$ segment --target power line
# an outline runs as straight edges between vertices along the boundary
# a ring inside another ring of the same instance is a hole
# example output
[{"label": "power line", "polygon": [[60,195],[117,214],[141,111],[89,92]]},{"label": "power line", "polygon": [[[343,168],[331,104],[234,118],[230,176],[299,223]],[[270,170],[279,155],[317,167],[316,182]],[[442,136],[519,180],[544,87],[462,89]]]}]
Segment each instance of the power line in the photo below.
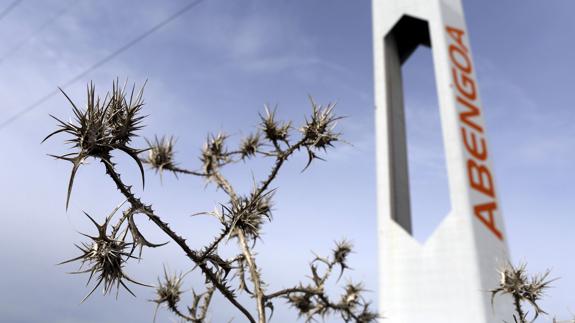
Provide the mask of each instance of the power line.
[{"label": "power line", "polygon": [[[60,86],[63,89],[80,80],[88,74],[111,60],[144,39],[196,6],[205,1],[206,0],[196,0],[183,7],[168,17],[144,32],[105,57],[95,63]],[[0,124],[0,132],[9,125],[27,113],[38,107],[52,97],[60,92],[57,88],[21,110],[11,117],[1,123]]]},{"label": "power line", "polygon": [[68,12],[72,8],[80,2],[79,0],[74,0],[72,4],[65,6],[55,14],[48,19],[35,30],[24,40],[19,43],[6,52],[0,59],[0,65],[8,58],[18,51],[25,45],[31,41],[46,28],[53,23],[59,18]]},{"label": "power line", "polygon": [[0,20],[1,20],[6,17],[9,13],[19,5],[23,0],[15,0],[5,9],[0,13]]}]

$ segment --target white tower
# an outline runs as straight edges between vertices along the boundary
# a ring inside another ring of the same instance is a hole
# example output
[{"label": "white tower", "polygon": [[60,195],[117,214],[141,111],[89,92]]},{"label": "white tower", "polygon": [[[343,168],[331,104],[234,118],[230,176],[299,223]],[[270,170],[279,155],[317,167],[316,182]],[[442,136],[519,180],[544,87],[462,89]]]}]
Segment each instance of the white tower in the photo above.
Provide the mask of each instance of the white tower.
[{"label": "white tower", "polygon": [[[497,196],[475,73],[469,41],[460,0],[372,0],[373,14],[378,190],[378,231],[380,238],[380,310],[388,323],[485,323],[512,322],[512,306],[509,298],[498,297],[492,308],[489,290],[497,287],[499,279],[497,270],[506,263],[508,256],[504,227]],[[451,209],[438,227],[425,243],[421,244],[412,237],[401,65],[419,45],[431,46],[434,64],[451,204]]]}]

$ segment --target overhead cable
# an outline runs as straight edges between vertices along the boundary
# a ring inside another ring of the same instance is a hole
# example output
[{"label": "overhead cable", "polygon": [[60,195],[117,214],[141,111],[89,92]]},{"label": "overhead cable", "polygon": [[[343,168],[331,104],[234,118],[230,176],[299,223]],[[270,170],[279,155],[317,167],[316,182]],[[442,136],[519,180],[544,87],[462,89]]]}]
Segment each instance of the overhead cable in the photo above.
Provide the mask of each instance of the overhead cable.
[{"label": "overhead cable", "polygon": [[[180,16],[206,0],[196,0],[186,5],[174,13],[163,20],[142,33],[127,43],[93,64],[83,71],[60,85],[60,88],[64,89],[76,82],[82,79],[86,75],[100,67],[114,58],[132,47],[155,32],[173,21]],[[20,110],[0,124],[0,131],[29,112],[37,108],[42,104],[60,92],[58,89],[54,89],[54,90],[46,94],[29,105]]]},{"label": "overhead cable", "polygon": [[32,40],[45,29],[53,23],[59,18],[67,13],[73,7],[81,1],[78,0],[74,0],[71,5],[65,5],[62,9],[57,12],[37,28],[25,39],[17,44],[7,51],[5,53],[0,59],[0,64],[2,64],[5,60],[11,56]]},{"label": "overhead cable", "polygon": [[15,0],[7,7],[1,12],[0,13],[0,20],[4,19],[9,13],[19,5],[20,5],[23,0]]}]

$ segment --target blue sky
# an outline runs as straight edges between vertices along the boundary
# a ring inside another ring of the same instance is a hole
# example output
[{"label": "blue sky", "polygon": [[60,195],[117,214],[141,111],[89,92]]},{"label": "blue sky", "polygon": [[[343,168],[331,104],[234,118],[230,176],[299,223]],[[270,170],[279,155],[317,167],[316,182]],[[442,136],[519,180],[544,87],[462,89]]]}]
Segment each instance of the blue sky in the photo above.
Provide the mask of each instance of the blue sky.
[{"label": "blue sky", "polygon": [[[148,80],[145,93],[147,121],[142,136],[173,135],[177,138],[177,159],[183,166],[199,167],[198,154],[207,132],[226,131],[236,141],[255,127],[264,104],[278,105],[278,115],[299,125],[310,110],[308,94],[321,103],[337,102],[337,112],[348,117],[337,126],[351,145],[341,144],[301,175],[306,156],[294,157],[278,179],[274,221],[265,227],[263,242],[257,245],[258,258],[271,290],[294,285],[308,274],[307,262],[316,254],[329,253],[334,240],[346,237],[355,244],[350,279],[365,282],[377,304],[377,257],[371,25],[370,1],[207,0],[66,89],[73,99],[82,103],[86,83],[92,79],[103,93],[117,76],[140,84]],[[575,217],[574,165],[575,161],[575,116],[572,99],[575,83],[573,56],[575,40],[574,2],[566,0],[540,1],[463,1],[488,130],[495,172],[512,258],[527,261],[534,272],[552,268],[554,277],[559,277],[542,308],[563,318],[575,309],[575,261],[573,256]],[[66,275],[77,267],[54,265],[77,254],[73,244],[83,240],[77,232],[92,230],[81,210],[101,218],[123,200],[97,162],[84,166],[78,174],[69,210],[65,211],[66,188],[70,165],[50,159],[46,154],[67,152],[61,137],[40,145],[40,141],[56,126],[48,113],[67,119],[72,114],[64,97],[58,94],[0,131],[0,207],[3,223],[0,227],[0,291],[0,316],[4,322],[123,322],[151,321],[153,291],[135,286],[136,299],[122,292],[117,300],[97,294],[81,306],[77,304],[89,290],[84,286],[86,277]],[[1,123],[185,5],[188,1],[100,1],[75,0],[23,1],[0,22],[0,87]],[[423,240],[448,209],[437,112],[429,54],[421,48],[406,65],[408,127],[417,237]],[[193,213],[210,210],[223,199],[222,193],[204,185],[201,179],[164,177],[163,185],[153,172],[148,172],[146,190],[137,192],[198,247],[217,229],[212,220],[188,217]],[[159,251],[145,250],[143,262],[129,266],[128,273],[142,281],[153,284],[164,263],[177,270],[187,270],[190,265],[173,245]],[[266,163],[249,163],[231,168],[228,174],[245,191],[253,174],[264,176]],[[217,323],[239,315],[221,298],[214,299],[212,319]],[[136,165],[119,155],[121,173],[131,182],[139,181]],[[294,322],[294,313],[278,301],[274,322]],[[68,5],[70,9],[38,34],[35,30]],[[163,241],[161,233],[142,221],[151,239]],[[200,278],[192,275],[185,288],[202,287]],[[161,323],[173,320],[165,310],[158,315]],[[13,1],[1,0],[0,10]]]}]

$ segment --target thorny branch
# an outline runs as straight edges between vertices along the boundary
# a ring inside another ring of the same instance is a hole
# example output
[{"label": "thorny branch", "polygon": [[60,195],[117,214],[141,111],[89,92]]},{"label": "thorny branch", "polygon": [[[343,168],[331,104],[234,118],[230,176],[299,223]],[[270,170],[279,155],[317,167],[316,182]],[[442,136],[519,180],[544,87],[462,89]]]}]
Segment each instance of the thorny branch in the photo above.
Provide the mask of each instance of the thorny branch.
[{"label": "thorny branch", "polygon": [[[374,322],[378,317],[363,298],[364,289],[361,284],[348,283],[340,300],[334,303],[325,292],[325,284],[336,266],[340,268],[339,280],[347,267],[347,258],[352,246],[345,241],[337,244],[331,257],[326,258],[316,257],[311,264],[311,282],[268,294],[254,255],[254,249],[264,223],[272,219],[272,201],[275,189],[269,189],[284,164],[292,154],[302,150],[307,152],[308,160],[304,170],[339,139],[340,134],[333,131],[338,118],[333,113],[334,105],[321,106],[311,100],[312,114],[298,130],[299,140],[292,139],[296,134],[290,122],[279,122],[274,111],[266,107],[258,131],[243,139],[237,150],[228,150],[226,143],[228,136],[222,133],[208,136],[201,153],[199,170],[189,170],[180,166],[174,161],[174,137],[156,137],[152,140],[146,140],[148,147],[144,149],[133,148],[130,143],[142,126],[143,87],[136,94],[134,85],[130,91],[116,81],[104,99],[96,97],[94,84],[88,85],[86,109],[81,109],[63,92],[72,106],[75,120],[66,122],[56,118],[60,127],[43,140],[60,133],[68,134],[74,152],[53,157],[71,162],[73,166],[68,184],[67,207],[78,168],[90,157],[103,163],[106,172],[126,200],[99,224],[89,216],[98,229],[98,237],[87,236],[93,241],[80,247],[82,255],[64,263],[79,260],[91,267],[84,272],[98,276],[96,285],[87,297],[103,282],[105,294],[121,286],[131,293],[124,281],[140,284],[127,276],[123,270],[124,264],[131,259],[140,259],[144,247],[155,248],[165,245],[148,242],[133,218],[138,215],[145,216],[175,242],[197,269],[201,271],[206,280],[203,293],[192,292],[193,300],[186,312],[180,309],[183,281],[186,274],[169,273],[165,268],[163,278],[159,278],[154,301],[159,306],[164,305],[181,320],[192,322],[205,322],[214,292],[219,292],[251,322],[256,322],[249,310],[238,301],[236,292],[245,292],[254,299],[257,312],[257,322],[263,323],[267,322],[266,309],[273,311],[273,300],[283,298],[309,321],[317,317],[338,312],[345,322]],[[149,164],[161,177],[164,171],[200,177],[212,183],[226,194],[229,200],[221,205],[218,211],[201,213],[212,215],[218,219],[222,228],[210,243],[196,251],[153,210],[152,206],[141,201],[132,191],[132,187],[123,181],[113,162],[111,152],[119,149],[132,158],[140,168],[143,184],[144,174],[142,164]],[[246,195],[236,192],[221,170],[227,165],[257,157],[275,159],[267,176]],[[219,246],[231,239],[236,239],[239,253],[231,259],[222,259],[218,253]],[[113,226],[108,230],[110,222],[123,207]],[[234,276],[239,278],[236,287],[231,287]],[[249,273],[251,286],[246,282],[245,273]],[[136,247],[140,249],[138,258],[133,255]],[[320,274],[322,265],[325,270]]]},{"label": "thorny branch", "polygon": [[[550,285],[556,279],[549,279],[550,270],[540,274],[529,276],[526,269],[526,263],[515,266],[509,264],[500,270],[500,279],[499,286],[491,291],[491,300],[493,305],[494,298],[499,294],[509,294],[513,299],[515,313],[513,316],[515,323],[523,323],[534,322],[540,314],[548,314],[541,309],[538,303]],[[528,312],[524,310],[523,303],[529,303],[534,310],[534,314],[532,319],[528,320]]]},{"label": "thorny branch", "polygon": [[[298,312],[300,316],[306,316],[306,322],[314,321],[317,316],[323,318],[331,312],[338,312],[344,322],[373,322],[379,318],[378,314],[369,309],[370,303],[363,298],[362,294],[365,290],[361,284],[347,283],[344,288],[344,293],[340,296],[340,300],[336,302],[331,301],[325,290],[325,286],[326,282],[333,272],[334,267],[340,266],[340,273],[337,279],[339,281],[345,269],[349,268],[347,265],[347,258],[352,249],[351,244],[345,240],[337,243],[335,248],[331,257],[327,258],[316,256],[309,266],[312,274],[310,278],[311,282],[306,285],[300,284],[295,287],[285,289],[268,294],[264,298],[266,302],[279,297],[285,298]],[[324,272],[320,274],[320,268],[321,264],[325,267]]]},{"label": "thorny branch", "polygon": [[105,165],[107,174],[111,177],[122,194],[126,197],[133,207],[139,209],[175,242],[176,242],[186,254],[202,271],[208,280],[236,307],[252,322],[256,322],[251,315],[236,299],[233,293],[225,283],[220,281],[215,273],[200,259],[195,251],[194,251],[186,244],[186,240],[173,231],[171,229],[168,224],[162,221],[161,218],[156,215],[150,206],[145,205],[131,193],[130,187],[123,184],[118,173],[114,170],[113,164],[105,160],[101,160]]}]

